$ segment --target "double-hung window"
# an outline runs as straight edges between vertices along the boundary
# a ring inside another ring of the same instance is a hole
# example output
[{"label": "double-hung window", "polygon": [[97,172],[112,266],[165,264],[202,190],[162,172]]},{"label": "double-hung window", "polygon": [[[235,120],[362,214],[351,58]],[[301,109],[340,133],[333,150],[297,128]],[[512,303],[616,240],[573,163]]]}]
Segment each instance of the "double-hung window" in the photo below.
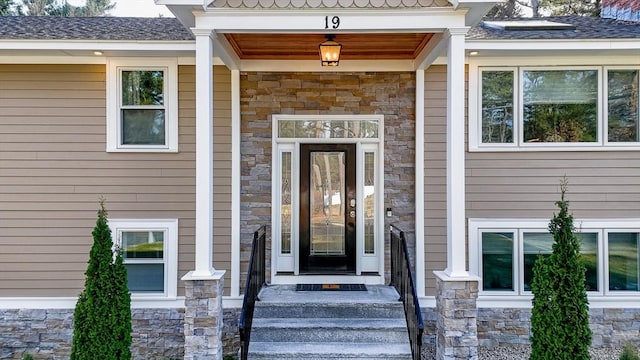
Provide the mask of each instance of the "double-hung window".
[{"label": "double-hung window", "polygon": [[[481,278],[479,291],[484,295],[530,295],[533,276],[533,268],[537,259],[551,255],[554,241],[547,228],[549,220],[495,219],[469,219],[470,270]],[[627,220],[575,220],[576,235],[581,241],[580,257],[585,267],[585,286],[590,296],[640,295],[640,225],[640,219]]]},{"label": "double-hung window", "polygon": [[477,110],[470,124],[470,150],[533,150],[570,148],[579,149],[603,149],[640,148],[640,136],[638,132],[640,117],[640,68],[614,66],[561,66],[551,67],[529,66],[499,67],[486,66],[477,68]]},{"label": "double-hung window", "polygon": [[175,60],[152,59],[143,61],[110,59],[109,65],[108,79],[109,83],[107,96],[108,102],[107,150],[113,152],[175,152],[178,148],[177,91],[177,66]]},{"label": "double-hung window", "polygon": [[116,246],[122,254],[124,264],[127,269],[128,288],[134,296],[168,297],[175,298],[177,289],[177,240],[178,222],[174,219],[146,220],[120,219],[110,219],[109,224],[112,233],[112,237]]}]

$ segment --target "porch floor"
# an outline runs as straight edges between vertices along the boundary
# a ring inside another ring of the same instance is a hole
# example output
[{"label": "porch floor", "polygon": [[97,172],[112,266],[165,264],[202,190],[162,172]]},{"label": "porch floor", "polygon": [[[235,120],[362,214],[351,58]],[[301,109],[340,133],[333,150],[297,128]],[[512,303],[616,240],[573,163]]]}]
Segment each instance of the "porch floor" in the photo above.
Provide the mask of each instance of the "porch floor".
[{"label": "porch floor", "polygon": [[306,303],[310,304],[317,303],[325,304],[330,303],[340,304],[353,303],[392,303],[399,301],[399,296],[395,289],[391,286],[383,285],[367,285],[367,291],[337,291],[333,290],[319,291],[296,291],[296,285],[270,285],[263,288],[259,295],[260,302],[265,303]]}]

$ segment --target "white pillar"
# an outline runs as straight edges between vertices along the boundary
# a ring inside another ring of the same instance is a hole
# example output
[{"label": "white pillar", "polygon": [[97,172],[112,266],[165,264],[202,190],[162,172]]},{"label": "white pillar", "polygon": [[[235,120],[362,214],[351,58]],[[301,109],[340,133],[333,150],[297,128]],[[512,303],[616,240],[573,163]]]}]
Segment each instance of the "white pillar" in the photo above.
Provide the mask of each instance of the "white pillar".
[{"label": "white pillar", "polygon": [[470,273],[466,272],[465,221],[465,90],[465,40],[466,28],[448,30],[447,79],[447,155],[446,159],[447,168],[446,172],[447,178],[447,267],[444,272],[451,277],[468,277]]},{"label": "white pillar", "polygon": [[231,91],[232,151],[232,247],[231,251],[232,255],[231,278],[231,297],[240,297],[240,209],[241,165],[241,143],[240,88],[240,71],[232,68],[231,73]]},{"label": "white pillar", "polygon": [[415,232],[416,248],[416,253],[415,257],[416,261],[415,270],[416,286],[419,297],[424,297],[426,293],[425,288],[424,224],[424,140],[425,132],[424,113],[425,69],[418,69],[416,72],[416,88],[415,111],[415,196],[415,221],[416,227]]},{"label": "white pillar", "polygon": [[213,277],[215,272],[213,265],[213,124],[213,35],[212,30],[202,29],[191,29],[196,37],[196,171],[195,256],[195,269],[190,273],[191,277],[204,278]]}]

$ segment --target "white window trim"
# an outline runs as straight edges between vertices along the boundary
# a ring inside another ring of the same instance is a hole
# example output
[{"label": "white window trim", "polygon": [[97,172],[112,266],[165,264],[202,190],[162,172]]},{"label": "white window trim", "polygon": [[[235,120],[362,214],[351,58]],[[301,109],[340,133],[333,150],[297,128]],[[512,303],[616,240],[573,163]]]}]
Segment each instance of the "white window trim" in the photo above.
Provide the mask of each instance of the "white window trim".
[{"label": "white window trim", "polygon": [[[107,129],[106,152],[178,152],[178,93],[177,58],[108,58],[107,63]],[[122,145],[121,140],[121,114],[120,110],[121,84],[120,74],[122,70],[164,70],[164,80],[165,136],[165,145]]]},{"label": "white window trim", "polygon": [[108,224],[112,233],[112,238],[115,244],[121,245],[121,238],[120,233],[123,231],[164,231],[166,235],[164,239],[163,261],[164,265],[164,293],[154,293],[146,294],[132,292],[132,300],[165,299],[177,299],[177,278],[178,248],[178,219],[109,219]]},{"label": "white window trim", "polygon": [[[469,272],[480,277],[479,290],[480,297],[489,301],[486,306],[491,307],[508,299],[531,299],[531,292],[522,288],[524,279],[523,266],[524,256],[522,238],[524,232],[547,232],[550,219],[500,219],[468,218],[469,236]],[[597,302],[599,307],[606,307],[611,304],[618,306],[616,302],[628,302],[632,298],[637,300],[640,296],[640,291],[609,291],[608,243],[607,234],[611,232],[640,232],[640,218],[632,219],[574,219],[574,226],[576,230],[592,233],[598,233],[597,247],[598,255],[598,291],[591,291],[587,292],[590,302]],[[483,291],[482,281],[481,250],[481,236],[482,232],[513,232],[515,237],[514,242],[514,253],[517,253],[518,258],[514,260],[514,276],[517,281],[513,291]],[[493,300],[498,302],[492,305]]]},{"label": "white window trim", "polygon": [[[469,152],[476,152],[564,151],[640,151],[640,142],[613,143],[607,142],[606,106],[607,100],[606,87],[607,77],[605,76],[608,69],[640,69],[640,61],[638,57],[632,57],[620,56],[615,58],[598,56],[589,58],[561,57],[548,57],[524,58],[520,57],[476,58],[469,61],[469,87],[468,102],[469,116],[468,120],[469,132]],[[591,68],[599,70],[598,97],[598,142],[588,143],[552,143],[522,144],[520,127],[522,90],[519,83],[522,69],[549,70],[566,70]],[[515,77],[514,81],[517,87],[514,92],[514,117],[518,116],[518,124],[514,124],[514,143],[504,144],[482,144],[481,139],[481,105],[481,70],[515,70]]]}]

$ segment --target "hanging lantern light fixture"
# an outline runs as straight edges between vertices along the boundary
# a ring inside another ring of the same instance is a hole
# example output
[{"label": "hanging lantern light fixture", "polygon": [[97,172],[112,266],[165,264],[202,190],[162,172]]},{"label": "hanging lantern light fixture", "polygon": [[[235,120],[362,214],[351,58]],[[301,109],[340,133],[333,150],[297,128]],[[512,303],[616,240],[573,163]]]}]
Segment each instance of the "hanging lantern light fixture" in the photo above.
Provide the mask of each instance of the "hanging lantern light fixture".
[{"label": "hanging lantern light fixture", "polygon": [[334,41],[335,35],[328,34],[330,35],[326,35],[326,41],[319,44],[319,51],[321,59],[322,66],[338,66],[339,64],[341,49],[342,45]]}]

